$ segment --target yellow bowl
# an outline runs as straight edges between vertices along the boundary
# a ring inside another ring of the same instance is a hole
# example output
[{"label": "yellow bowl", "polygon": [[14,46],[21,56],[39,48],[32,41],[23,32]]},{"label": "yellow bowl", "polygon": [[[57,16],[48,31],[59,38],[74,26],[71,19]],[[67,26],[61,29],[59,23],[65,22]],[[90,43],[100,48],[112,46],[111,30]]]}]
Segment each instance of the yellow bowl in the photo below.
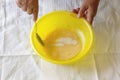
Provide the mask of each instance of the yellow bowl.
[{"label": "yellow bowl", "polygon": [[36,34],[35,23],[32,29],[30,37],[32,46],[33,46],[33,48],[39,56],[45,60],[46,60],[53,63],[60,64],[68,64],[73,63],[84,57],[88,52],[91,48],[93,43],[94,36],[93,31],[91,26],[85,19],[81,18],[77,18],[77,15],[71,12],[65,11],[56,11],[54,12],[48,13],[48,14],[44,16],[39,19],[38,19],[36,23],[38,28],[37,29],[38,34],[40,35],[43,40],[47,37],[47,35],[51,33],[53,31],[57,29],[61,29],[61,28],[65,29],[69,29],[77,33],[79,36],[82,42],[82,50],[74,57],[70,59],[66,60],[55,60],[49,57],[44,50],[42,45],[40,44],[36,38]]}]

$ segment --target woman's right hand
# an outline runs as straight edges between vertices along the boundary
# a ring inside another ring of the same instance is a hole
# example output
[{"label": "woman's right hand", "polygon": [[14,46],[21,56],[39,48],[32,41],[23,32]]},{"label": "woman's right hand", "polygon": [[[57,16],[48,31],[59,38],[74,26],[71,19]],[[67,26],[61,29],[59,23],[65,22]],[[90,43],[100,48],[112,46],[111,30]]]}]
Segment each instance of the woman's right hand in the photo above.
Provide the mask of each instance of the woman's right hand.
[{"label": "woman's right hand", "polygon": [[38,0],[16,0],[16,2],[18,6],[19,7],[24,11],[28,13],[29,14],[33,14],[33,20],[36,21],[38,16]]},{"label": "woman's right hand", "polygon": [[87,20],[91,25],[92,23],[94,18],[97,12],[97,9],[99,4],[99,0],[83,0],[82,6],[80,8],[74,9],[73,10],[74,13],[78,14],[78,16],[79,18],[84,17],[86,20],[87,18]]}]

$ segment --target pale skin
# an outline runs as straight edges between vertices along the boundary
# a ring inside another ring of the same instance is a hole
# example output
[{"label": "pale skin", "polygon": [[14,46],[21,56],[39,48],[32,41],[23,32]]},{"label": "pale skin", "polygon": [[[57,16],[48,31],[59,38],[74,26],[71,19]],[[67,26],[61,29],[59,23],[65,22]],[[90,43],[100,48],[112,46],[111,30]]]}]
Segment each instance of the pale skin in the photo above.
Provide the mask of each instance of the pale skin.
[{"label": "pale skin", "polygon": [[[79,18],[84,17],[91,25],[97,12],[97,9],[99,4],[99,0],[83,0],[82,5],[81,7],[74,9],[73,10],[74,13],[78,14],[78,16]],[[28,13],[28,14],[32,14],[33,16],[33,20],[36,21],[38,16],[38,11],[39,13],[38,8],[39,8],[38,4],[38,0],[16,0],[16,2],[18,6],[19,7],[24,11]]]}]

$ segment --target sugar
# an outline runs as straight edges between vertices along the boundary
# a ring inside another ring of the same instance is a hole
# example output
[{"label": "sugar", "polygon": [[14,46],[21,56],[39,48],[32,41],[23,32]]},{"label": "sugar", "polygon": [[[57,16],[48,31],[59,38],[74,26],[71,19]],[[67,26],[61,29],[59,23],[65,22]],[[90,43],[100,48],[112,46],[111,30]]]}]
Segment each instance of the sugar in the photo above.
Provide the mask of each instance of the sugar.
[{"label": "sugar", "polygon": [[64,37],[56,39],[56,41],[55,46],[59,46],[70,45],[76,45],[78,42],[70,37]]}]

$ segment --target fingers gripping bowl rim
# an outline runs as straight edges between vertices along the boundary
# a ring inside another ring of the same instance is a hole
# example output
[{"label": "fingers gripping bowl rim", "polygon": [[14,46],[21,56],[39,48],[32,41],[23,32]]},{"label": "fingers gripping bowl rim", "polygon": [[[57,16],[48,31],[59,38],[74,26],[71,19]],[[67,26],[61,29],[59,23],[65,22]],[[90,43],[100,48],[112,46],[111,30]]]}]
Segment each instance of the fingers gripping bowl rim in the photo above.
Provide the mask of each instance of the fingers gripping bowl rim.
[{"label": "fingers gripping bowl rim", "polygon": [[88,52],[92,47],[94,40],[94,35],[93,30],[91,26],[85,19],[81,18],[82,19],[77,18],[77,15],[71,12],[67,11],[54,11],[56,12],[52,12],[47,14],[36,21],[36,25],[37,24],[39,28],[38,30],[39,34],[43,40],[45,39],[47,35],[56,29],[60,29],[62,28],[69,29],[73,31],[79,35],[82,40],[82,44],[83,46],[81,51],[74,57],[70,59],[66,60],[55,60],[51,58],[48,57],[43,49],[43,47],[44,46],[40,45],[35,36],[35,23],[31,31],[30,38],[31,43],[34,50],[41,58],[47,61],[57,64],[68,64],[73,63],[84,57],[84,56],[88,54]]}]

